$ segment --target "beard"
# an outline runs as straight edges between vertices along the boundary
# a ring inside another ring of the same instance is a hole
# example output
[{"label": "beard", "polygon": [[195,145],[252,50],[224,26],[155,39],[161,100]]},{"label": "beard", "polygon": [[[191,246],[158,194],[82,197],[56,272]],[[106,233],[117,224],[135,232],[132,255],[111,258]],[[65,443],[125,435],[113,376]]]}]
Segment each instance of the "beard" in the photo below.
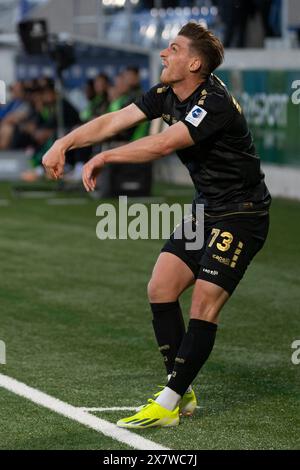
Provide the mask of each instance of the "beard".
[{"label": "beard", "polygon": [[169,75],[169,70],[167,68],[163,68],[163,69],[160,76],[160,81],[162,84],[172,86],[175,82],[176,84],[176,80],[172,79]]},{"label": "beard", "polygon": [[167,68],[165,67],[162,69],[160,77],[160,82],[164,85],[173,86],[178,83],[183,81],[184,80],[184,76],[178,74],[174,76],[174,72],[173,70],[173,75],[171,69],[169,66]]},{"label": "beard", "polygon": [[164,85],[168,85],[169,84],[166,76],[166,70],[167,69],[163,68],[160,75],[160,82],[164,84]]}]

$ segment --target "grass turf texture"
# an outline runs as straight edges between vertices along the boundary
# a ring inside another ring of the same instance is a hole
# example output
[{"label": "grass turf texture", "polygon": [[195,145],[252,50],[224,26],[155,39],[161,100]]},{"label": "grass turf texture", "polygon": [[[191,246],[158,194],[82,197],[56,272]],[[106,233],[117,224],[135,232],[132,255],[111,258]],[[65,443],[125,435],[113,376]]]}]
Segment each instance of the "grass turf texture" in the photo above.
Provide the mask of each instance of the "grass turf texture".
[{"label": "grass turf texture", "polygon": [[[162,241],[100,241],[95,237],[97,201],[88,199],[85,205],[48,205],[46,200],[16,199],[10,196],[10,185],[0,185],[0,199],[10,198],[10,205],[0,207],[1,227],[0,338],[7,344],[7,366],[0,366],[0,372],[76,406],[94,407],[133,406],[141,404],[156,390],[156,384],[164,383],[165,377],[163,365],[155,343],[146,295],[146,285]],[[178,428],[145,430],[141,435],[173,449],[299,449],[299,367],[291,363],[291,342],[300,338],[298,318],[300,302],[299,203],[275,199],[272,208],[272,221],[269,239],[264,249],[256,258],[231,300],[224,308],[213,354],[194,384],[201,408],[192,419],[182,419]],[[0,449],[125,449],[129,447],[0,389]],[[190,203],[189,189],[176,197],[177,187],[156,186],[155,195],[165,197],[166,202]],[[131,412],[105,412],[98,415],[113,422]],[[183,296],[182,307],[188,319],[190,291]]]}]

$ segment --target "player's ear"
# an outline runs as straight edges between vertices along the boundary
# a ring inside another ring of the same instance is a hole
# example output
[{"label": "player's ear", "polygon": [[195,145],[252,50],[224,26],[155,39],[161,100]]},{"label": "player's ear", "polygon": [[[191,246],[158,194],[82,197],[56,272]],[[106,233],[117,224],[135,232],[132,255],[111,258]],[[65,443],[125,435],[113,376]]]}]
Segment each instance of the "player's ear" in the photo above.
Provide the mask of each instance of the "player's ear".
[{"label": "player's ear", "polygon": [[195,73],[195,72],[199,72],[201,68],[202,64],[201,59],[199,57],[195,57],[190,64],[190,72]]}]

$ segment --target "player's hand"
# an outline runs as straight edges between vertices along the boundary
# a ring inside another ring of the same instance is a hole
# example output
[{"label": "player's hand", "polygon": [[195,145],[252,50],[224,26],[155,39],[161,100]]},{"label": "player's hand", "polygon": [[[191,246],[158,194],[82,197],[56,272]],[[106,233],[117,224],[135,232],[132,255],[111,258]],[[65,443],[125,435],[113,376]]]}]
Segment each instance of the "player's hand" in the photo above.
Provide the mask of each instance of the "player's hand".
[{"label": "player's hand", "polygon": [[42,163],[44,167],[48,177],[52,179],[60,179],[63,175],[65,160],[65,150],[59,141],[56,141],[50,149],[46,153],[43,158]]},{"label": "player's hand", "polygon": [[100,154],[94,157],[88,162],[84,165],[82,173],[82,178],[83,184],[87,192],[94,191],[96,187],[96,183],[97,177],[103,168],[105,164],[104,160]]}]

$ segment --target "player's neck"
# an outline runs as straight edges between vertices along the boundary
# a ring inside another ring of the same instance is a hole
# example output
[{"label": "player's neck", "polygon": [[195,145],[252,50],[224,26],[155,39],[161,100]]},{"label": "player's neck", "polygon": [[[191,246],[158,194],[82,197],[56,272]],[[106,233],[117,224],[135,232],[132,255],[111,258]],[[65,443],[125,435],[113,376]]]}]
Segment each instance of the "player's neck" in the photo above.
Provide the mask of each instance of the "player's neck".
[{"label": "player's neck", "polygon": [[205,79],[199,79],[198,81],[194,81],[189,83],[185,82],[186,81],[176,83],[172,85],[173,92],[176,94],[177,98],[181,101],[183,101],[193,94],[196,89],[202,84],[205,82]]}]

